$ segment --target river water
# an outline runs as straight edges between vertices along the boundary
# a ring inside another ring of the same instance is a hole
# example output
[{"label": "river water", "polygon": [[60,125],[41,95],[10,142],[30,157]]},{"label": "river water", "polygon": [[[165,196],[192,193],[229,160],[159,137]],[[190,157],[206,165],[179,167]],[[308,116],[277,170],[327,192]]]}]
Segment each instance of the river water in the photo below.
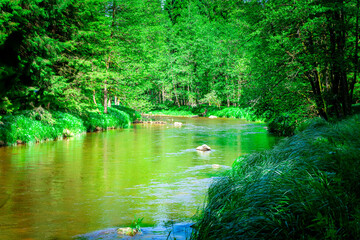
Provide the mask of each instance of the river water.
[{"label": "river water", "polygon": [[[68,239],[77,235],[118,226],[129,226],[134,219],[143,218],[142,226],[155,228],[189,222],[198,209],[202,208],[206,195],[206,191],[212,179],[231,167],[234,160],[242,155],[271,148],[277,140],[266,132],[265,125],[232,119],[182,118],[163,118],[169,123],[165,125],[142,124],[134,125],[130,129],[113,130],[106,132],[86,134],[75,138],[38,144],[0,148],[0,239]],[[214,150],[210,152],[196,152],[195,147],[206,143]],[[171,124],[175,121],[184,123],[180,128]]]}]

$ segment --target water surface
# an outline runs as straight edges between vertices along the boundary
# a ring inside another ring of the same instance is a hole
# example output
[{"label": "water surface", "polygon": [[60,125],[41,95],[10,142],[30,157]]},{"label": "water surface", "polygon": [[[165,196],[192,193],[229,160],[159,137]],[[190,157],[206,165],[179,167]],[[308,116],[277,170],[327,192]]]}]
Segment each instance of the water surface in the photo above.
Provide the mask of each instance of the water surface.
[{"label": "water surface", "polygon": [[[202,205],[206,196],[206,190],[212,178],[222,171],[229,168],[238,156],[270,148],[277,140],[266,132],[265,125],[230,119],[180,118],[167,118],[168,125],[135,125],[130,128],[99,133],[92,133],[62,141],[48,142],[39,144],[0,148],[0,239],[67,239],[73,236],[111,227],[129,225],[135,218],[144,217],[143,226],[163,227],[170,222],[179,223],[188,221]],[[198,152],[194,149],[201,144],[208,144],[214,150],[204,153]],[[171,125],[175,121],[184,123],[182,127]]]}]

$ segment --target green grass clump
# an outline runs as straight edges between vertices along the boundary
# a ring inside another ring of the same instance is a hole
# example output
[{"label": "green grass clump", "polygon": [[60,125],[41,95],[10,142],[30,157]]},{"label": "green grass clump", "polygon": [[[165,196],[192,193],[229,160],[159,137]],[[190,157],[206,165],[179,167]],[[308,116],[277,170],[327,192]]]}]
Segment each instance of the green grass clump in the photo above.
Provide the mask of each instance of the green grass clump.
[{"label": "green grass clump", "polygon": [[103,108],[102,106],[98,106],[98,107],[101,112],[93,111],[88,111],[87,113],[82,116],[84,121],[85,126],[88,131],[103,130],[114,128],[124,128],[129,126],[131,122],[130,123],[130,118],[129,114],[128,114],[123,111],[116,109],[118,108],[109,107],[108,110],[108,114],[104,114],[103,112]]},{"label": "green grass clump", "polygon": [[334,124],[330,124],[320,119],[307,123],[305,129],[294,136],[284,140],[271,150],[242,157],[235,161],[232,168],[225,177],[220,178],[211,185],[208,191],[208,201],[195,226],[193,239],[360,239],[360,114],[347,120]]}]

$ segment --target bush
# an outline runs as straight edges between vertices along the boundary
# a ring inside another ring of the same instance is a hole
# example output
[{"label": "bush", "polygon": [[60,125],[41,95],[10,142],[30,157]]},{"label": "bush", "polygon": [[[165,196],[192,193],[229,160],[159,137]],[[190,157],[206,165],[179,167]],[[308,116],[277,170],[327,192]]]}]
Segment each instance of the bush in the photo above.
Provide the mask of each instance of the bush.
[{"label": "bush", "polygon": [[117,105],[113,105],[112,108],[114,108],[123,112],[127,113],[129,116],[132,122],[133,121],[134,121],[141,118],[141,114],[137,111],[133,109],[126,107]]},{"label": "bush", "polygon": [[98,106],[98,107],[101,112],[93,111],[89,111],[85,114],[82,117],[84,121],[84,124],[87,130],[90,131],[100,130],[104,130],[112,128],[121,128],[128,127],[130,124],[130,118],[128,114],[115,108],[111,107],[108,108],[108,114],[104,114],[103,112],[103,108],[102,106]]},{"label": "bush", "polygon": [[73,115],[66,113],[54,111],[52,114],[55,120],[55,122],[54,126],[58,133],[62,134],[66,137],[69,137],[81,134],[81,133],[86,132],[86,127],[85,129],[84,123],[82,119]]},{"label": "bush", "polygon": [[195,227],[193,238],[198,239],[360,239],[360,233],[360,143],[360,115],[336,124],[330,124],[321,119],[317,119],[311,123],[307,123],[307,128],[296,135],[286,139],[271,150],[242,157],[236,160],[231,171],[211,185],[208,192],[208,202]]}]

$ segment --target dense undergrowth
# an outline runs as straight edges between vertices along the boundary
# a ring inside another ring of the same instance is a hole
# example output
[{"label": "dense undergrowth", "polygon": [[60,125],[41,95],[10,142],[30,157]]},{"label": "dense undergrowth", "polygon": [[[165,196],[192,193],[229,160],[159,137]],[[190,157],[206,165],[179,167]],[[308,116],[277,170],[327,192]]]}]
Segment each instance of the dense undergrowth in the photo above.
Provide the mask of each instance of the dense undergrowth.
[{"label": "dense undergrowth", "polygon": [[221,106],[223,107],[208,106],[200,105],[196,107],[186,106],[179,106],[181,107],[176,106],[160,109],[150,111],[149,114],[159,115],[182,116],[201,116],[206,117],[213,116],[231,118],[238,118],[245,119],[251,121],[264,121],[264,119],[255,115],[253,110],[249,108],[225,107]]},{"label": "dense undergrowth", "polygon": [[115,128],[123,128],[128,127],[131,121],[133,121],[141,115],[132,109],[120,106],[115,106],[108,108],[108,114],[104,114],[99,111],[103,111],[102,107],[98,105],[98,109],[93,111],[89,110],[82,113],[69,113],[58,111],[48,111],[41,108],[37,108],[33,110],[20,111],[13,115],[9,115],[1,116],[0,123],[0,141],[1,145],[12,145],[16,144],[40,142],[50,140],[60,139],[64,137],[71,137],[89,131],[97,131]]},{"label": "dense undergrowth", "polygon": [[215,181],[209,189],[207,205],[199,217],[193,235],[193,239],[360,239],[360,114],[351,118],[335,124],[328,123],[320,119],[316,119],[304,124],[296,135],[286,139],[270,150],[241,157],[234,162],[233,167],[225,176]]}]

